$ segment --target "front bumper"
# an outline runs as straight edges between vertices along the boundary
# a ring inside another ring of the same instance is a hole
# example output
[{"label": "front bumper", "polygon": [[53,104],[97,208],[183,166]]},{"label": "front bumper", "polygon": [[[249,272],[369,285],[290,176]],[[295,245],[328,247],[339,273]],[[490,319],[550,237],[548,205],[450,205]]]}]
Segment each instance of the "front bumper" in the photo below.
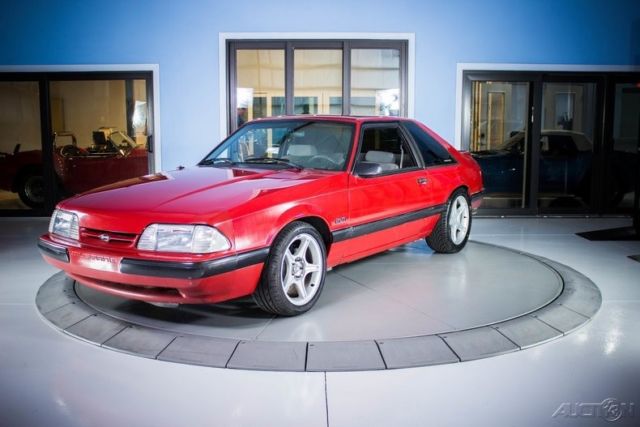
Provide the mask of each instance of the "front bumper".
[{"label": "front bumper", "polygon": [[251,294],[257,285],[268,254],[268,248],[264,248],[211,260],[194,261],[130,258],[117,252],[64,245],[54,241],[47,235],[42,235],[37,243],[45,261],[64,271],[71,277],[83,285],[108,293],[128,298],[154,302],[179,303],[209,303],[223,301]]}]

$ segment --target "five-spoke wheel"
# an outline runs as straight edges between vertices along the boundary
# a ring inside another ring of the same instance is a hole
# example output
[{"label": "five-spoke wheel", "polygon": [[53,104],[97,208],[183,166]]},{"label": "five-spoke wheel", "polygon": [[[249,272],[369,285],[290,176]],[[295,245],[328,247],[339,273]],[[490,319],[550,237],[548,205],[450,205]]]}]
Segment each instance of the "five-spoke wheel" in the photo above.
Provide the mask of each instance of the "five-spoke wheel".
[{"label": "five-spoke wheel", "polygon": [[303,305],[310,301],[315,295],[323,278],[324,262],[324,257],[318,241],[311,235],[307,233],[300,233],[289,244],[282,257],[281,276],[282,287],[286,297],[293,304],[298,306]]},{"label": "five-spoke wheel", "polygon": [[467,232],[469,228],[470,220],[470,215],[469,206],[467,199],[464,195],[458,195],[451,203],[451,210],[450,210],[448,223],[452,242],[457,245],[461,244],[467,236]]},{"label": "five-spoke wheel", "polygon": [[442,215],[430,235],[426,237],[427,244],[435,251],[441,253],[454,253],[460,251],[465,245],[468,239],[471,227],[471,216],[469,199],[467,192],[463,189],[458,189],[450,197],[446,210]]},{"label": "five-spoke wheel", "polygon": [[326,273],[326,250],[324,241],[318,231],[307,222],[295,221],[285,227],[278,235],[272,245],[269,257],[265,266],[262,279],[254,294],[254,300],[263,310],[280,315],[288,316],[300,314],[310,309],[316,302],[324,285]]}]

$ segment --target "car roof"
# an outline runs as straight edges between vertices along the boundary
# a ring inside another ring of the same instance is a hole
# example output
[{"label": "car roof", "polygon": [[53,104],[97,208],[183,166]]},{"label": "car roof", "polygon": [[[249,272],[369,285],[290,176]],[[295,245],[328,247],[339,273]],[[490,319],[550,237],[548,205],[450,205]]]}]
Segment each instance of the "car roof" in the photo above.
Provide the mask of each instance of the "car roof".
[{"label": "car roof", "polygon": [[381,122],[389,121],[387,122],[404,121],[411,121],[413,120],[402,117],[392,116],[356,116],[334,115],[292,115],[290,116],[281,116],[262,118],[255,119],[254,122],[268,121],[293,120],[311,120],[309,119],[324,121],[329,121],[350,123],[365,122]]}]

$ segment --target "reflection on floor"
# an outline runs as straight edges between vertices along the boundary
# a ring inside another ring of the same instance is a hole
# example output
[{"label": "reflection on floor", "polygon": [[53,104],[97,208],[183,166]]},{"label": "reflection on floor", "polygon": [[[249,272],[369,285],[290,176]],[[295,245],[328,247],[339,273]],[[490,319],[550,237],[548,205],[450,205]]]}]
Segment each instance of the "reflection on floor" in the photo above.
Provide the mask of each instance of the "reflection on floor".
[{"label": "reflection on floor", "polygon": [[7,192],[9,191],[0,190],[0,210],[5,209],[16,210],[24,210],[29,209],[20,199],[17,193]]},{"label": "reflection on floor", "polygon": [[592,242],[576,236],[575,232],[629,226],[629,219],[475,219],[471,238],[545,256],[574,268],[592,279],[602,291],[603,305],[591,322],[567,337],[528,350],[477,361],[431,367],[370,372],[330,373],[279,373],[196,367],[145,359],[96,348],[55,331],[40,318],[34,305],[36,289],[56,271],[41,261],[35,247],[36,236],[46,230],[47,220],[8,219],[0,221],[0,396],[0,425],[17,426],[50,425],[78,426],[93,425],[191,426],[230,425],[298,425],[303,421],[306,426],[516,425],[521,426],[564,425],[604,425],[604,411],[575,417],[566,405],[597,404],[611,398],[620,403],[622,418],[614,425],[637,425],[637,413],[633,419],[625,408],[640,405],[640,341],[636,330],[640,320],[640,264],[627,257],[640,252],[639,241]]},{"label": "reflection on floor", "polygon": [[500,322],[531,312],[552,302],[562,290],[562,280],[552,269],[533,258],[493,246],[470,242],[465,251],[452,256],[434,254],[422,240],[350,264],[339,266],[328,273],[323,291],[315,307],[302,317],[279,317],[267,315],[257,308],[233,309],[234,303],[227,303],[223,307],[194,305],[167,309],[104,294],[84,286],[77,286],[76,291],[81,300],[96,310],[109,316],[136,324],[167,331],[221,338],[278,342],[297,341],[347,341],[385,339],[435,334],[467,329]]}]

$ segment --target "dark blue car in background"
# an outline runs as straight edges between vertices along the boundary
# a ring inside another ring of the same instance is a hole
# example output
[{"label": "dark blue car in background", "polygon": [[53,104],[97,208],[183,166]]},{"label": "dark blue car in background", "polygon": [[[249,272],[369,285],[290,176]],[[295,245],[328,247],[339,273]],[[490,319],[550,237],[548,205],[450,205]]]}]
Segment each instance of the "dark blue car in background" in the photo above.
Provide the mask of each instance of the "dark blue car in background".
[{"label": "dark blue car in background", "polygon": [[[538,192],[542,196],[561,196],[564,201],[570,198],[579,200],[587,205],[590,199],[593,153],[593,144],[583,133],[565,130],[542,130],[540,143],[539,184]],[[522,194],[525,163],[525,135],[523,131],[514,133],[502,146],[494,150],[479,151],[471,153],[482,169],[486,193],[509,194]],[[630,184],[634,182],[628,175],[633,173],[635,166],[635,154],[616,151],[611,154],[610,164],[614,173],[611,180],[608,204],[617,204],[627,192],[634,190]]]}]

